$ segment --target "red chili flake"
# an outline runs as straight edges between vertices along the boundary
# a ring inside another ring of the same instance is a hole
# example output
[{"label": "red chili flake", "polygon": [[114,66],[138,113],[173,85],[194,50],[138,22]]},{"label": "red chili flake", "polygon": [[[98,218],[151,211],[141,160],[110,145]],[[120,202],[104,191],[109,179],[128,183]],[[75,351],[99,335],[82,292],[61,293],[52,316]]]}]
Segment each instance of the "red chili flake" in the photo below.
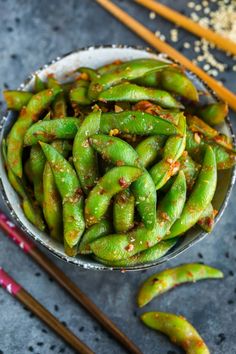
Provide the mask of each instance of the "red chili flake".
[{"label": "red chili flake", "polygon": [[159,280],[158,278],[154,278],[152,281],[153,284],[157,283]]},{"label": "red chili flake", "polygon": [[125,247],[125,251],[126,249],[129,253],[130,252],[134,249],[134,245],[133,244],[129,244]]},{"label": "red chili flake", "polygon": [[122,188],[126,188],[130,185],[125,181],[124,177],[121,177],[119,180],[119,184]]},{"label": "red chili flake", "polygon": [[160,212],[160,214],[161,218],[165,220],[169,220],[169,217],[167,213],[165,212]]},{"label": "red chili flake", "polygon": [[123,166],[124,165],[124,161],[120,160],[117,160],[116,165],[117,166]]},{"label": "red chili flake", "polygon": [[105,191],[102,187],[99,191],[99,194],[102,195],[106,192]]}]

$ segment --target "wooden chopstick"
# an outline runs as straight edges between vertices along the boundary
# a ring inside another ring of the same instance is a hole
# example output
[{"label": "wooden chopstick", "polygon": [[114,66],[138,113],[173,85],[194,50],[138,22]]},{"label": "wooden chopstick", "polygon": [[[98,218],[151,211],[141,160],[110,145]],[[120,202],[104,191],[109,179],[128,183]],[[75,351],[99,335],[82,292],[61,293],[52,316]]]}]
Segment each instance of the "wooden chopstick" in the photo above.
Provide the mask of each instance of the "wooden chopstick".
[{"label": "wooden chopstick", "polygon": [[0,285],[8,291],[11,295],[15,297],[28,308],[38,317],[50,327],[54,331],[61,337],[73,348],[79,353],[84,354],[93,354],[93,351],[87,346],[76,336],[68,329],[64,325],[60,323],[56,317],[55,317],[44,307],[34,298],[20,285],[11,277],[0,267]]},{"label": "wooden chopstick", "polygon": [[170,21],[199,37],[204,38],[208,41],[213,43],[219,48],[236,56],[236,43],[227,38],[221,36],[221,35],[216,33],[209,29],[200,25],[194,21],[174,10],[156,1],[152,0],[135,0],[135,2],[155,12]]},{"label": "wooden chopstick", "polygon": [[191,61],[184,56],[175,49],[155,36],[152,32],[139,22],[122,10],[117,6],[108,0],[96,0],[99,4],[112,14],[124,24],[148,43],[155,48],[160,52],[166,53],[170,58],[182,64],[186,68],[194,73],[200,77],[218,96],[220,98],[229,104],[230,107],[236,111],[236,95],[222,85],[217,81],[211,77],[205,72]]},{"label": "wooden chopstick", "polygon": [[36,245],[29,240],[16,226],[16,225],[9,220],[6,215],[0,212],[0,227],[10,239],[11,239],[19,246],[21,250],[27,253],[53,278],[77,301],[89,312],[92,317],[93,317],[125,348],[128,352],[136,354],[141,354],[141,352],[137,346],[108,318],[89,298],[89,297],[80,290],[57,266],[38,249]]}]

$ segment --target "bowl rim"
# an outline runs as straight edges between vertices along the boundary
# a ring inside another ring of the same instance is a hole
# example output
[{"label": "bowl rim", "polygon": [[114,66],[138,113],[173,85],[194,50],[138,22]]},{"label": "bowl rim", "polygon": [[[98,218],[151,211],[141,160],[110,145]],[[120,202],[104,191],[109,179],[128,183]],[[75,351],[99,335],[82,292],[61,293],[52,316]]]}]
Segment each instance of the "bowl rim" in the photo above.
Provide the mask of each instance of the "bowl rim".
[{"label": "bowl rim", "polygon": [[[199,232],[196,237],[180,249],[174,247],[174,251],[171,253],[167,252],[167,254],[155,261],[134,266],[120,267],[107,266],[101,263],[97,264],[87,263],[89,264],[80,263],[79,258],[75,257],[73,258],[59,252],[52,246],[45,243],[42,239],[38,238],[30,231],[26,227],[17,215],[8,198],[5,189],[1,175],[0,178],[0,191],[4,202],[12,218],[19,228],[29,237],[40,244],[58,258],[66,262],[77,266],[82,269],[105,271],[135,271],[148,269],[159,265],[176,257],[180,254],[184,252],[195,244],[204,239],[209,233],[204,231]],[[60,56],[58,56],[30,74],[27,77],[20,85],[17,89],[23,90],[30,82],[35,75],[46,69],[51,65],[54,64],[72,54],[85,51],[89,51],[101,49],[131,49],[145,51],[149,53],[162,56],[163,58],[179,64],[178,62],[171,59],[165,53],[161,53],[148,47],[137,45],[108,44],[106,45],[96,45],[79,48],[66,53]],[[227,206],[236,178],[236,166],[231,168],[230,183],[218,213],[215,219],[215,224],[219,221]],[[214,91],[201,79],[195,74],[189,70],[185,69],[188,73],[202,84],[216,101],[219,101],[219,99]],[[225,121],[230,132],[232,140],[233,146],[236,147],[236,141],[229,115],[227,115]],[[9,115],[12,111],[7,109],[0,117],[0,128],[2,128],[6,122]],[[0,147],[3,139],[3,129],[1,129],[0,140]],[[0,151],[1,157],[2,155],[2,151]]]}]

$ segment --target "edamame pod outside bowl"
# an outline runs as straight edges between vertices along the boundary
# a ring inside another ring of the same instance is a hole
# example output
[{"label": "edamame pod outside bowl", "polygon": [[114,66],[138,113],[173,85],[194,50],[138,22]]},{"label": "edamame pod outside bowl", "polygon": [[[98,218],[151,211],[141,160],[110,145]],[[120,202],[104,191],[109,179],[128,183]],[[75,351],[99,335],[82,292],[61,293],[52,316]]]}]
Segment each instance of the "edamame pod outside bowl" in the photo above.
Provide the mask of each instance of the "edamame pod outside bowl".
[{"label": "edamame pod outside bowl", "polygon": [[[113,267],[104,265],[92,258],[85,255],[79,255],[73,258],[66,255],[62,244],[51,238],[47,233],[40,231],[26,219],[21,207],[19,197],[9,183],[3,162],[2,150],[1,148],[0,169],[0,187],[2,196],[13,219],[23,232],[35,241],[43,246],[56,256],[65,261],[76,265],[80,268],[98,270],[140,270],[158,265],[175,257],[207,236],[207,232],[202,231],[198,226],[191,228],[184,236],[180,237],[178,242],[163,256],[155,261],[148,263],[126,267]],[[165,55],[156,53],[149,49],[145,48],[117,45],[105,46],[83,48],[76,51],[57,58],[34,73],[20,86],[20,90],[29,91],[33,88],[35,73],[44,81],[49,74],[54,74],[57,79],[61,82],[67,82],[71,77],[67,75],[80,66],[95,68],[108,64],[118,59],[124,61],[141,58],[155,58],[168,61],[168,59]],[[219,211],[214,222],[217,222],[223,214],[228,202],[236,176],[236,172],[235,167],[230,169],[218,171],[218,180],[216,192],[212,203],[215,209]],[[187,76],[192,80],[198,91],[203,93],[208,103],[216,102],[217,98],[211,90],[198,78],[190,72],[186,72]],[[12,111],[8,111],[6,116],[2,117],[0,123],[1,131],[0,140],[1,146],[3,140],[8,134],[12,126],[16,119],[16,114]],[[235,147],[235,141],[229,116],[219,128],[221,132],[229,136],[232,140]]]}]

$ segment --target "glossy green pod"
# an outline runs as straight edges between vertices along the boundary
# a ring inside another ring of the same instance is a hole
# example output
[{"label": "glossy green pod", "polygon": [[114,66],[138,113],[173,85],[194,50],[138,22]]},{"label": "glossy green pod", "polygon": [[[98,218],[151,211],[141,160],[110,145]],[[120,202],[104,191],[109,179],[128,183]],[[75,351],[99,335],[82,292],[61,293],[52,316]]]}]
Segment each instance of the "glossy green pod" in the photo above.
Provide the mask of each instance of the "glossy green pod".
[{"label": "glossy green pod", "polygon": [[99,178],[98,163],[96,153],[94,149],[90,146],[89,141],[90,136],[99,132],[100,126],[100,122],[101,112],[97,111],[89,114],[84,120],[79,128],[74,140],[73,147],[73,162],[78,175],[83,190],[87,195],[94,186]]},{"label": "glossy green pod", "polygon": [[158,134],[169,135],[177,134],[178,131],[176,126],[170,122],[158,116],[154,116],[150,114],[138,111],[125,111],[118,113],[112,112],[106,113],[102,113],[101,120],[101,133],[109,134],[111,130],[116,129],[120,132],[124,133],[142,135],[154,135]]},{"label": "glossy green pod", "polygon": [[214,278],[223,278],[223,273],[219,270],[203,264],[193,263],[191,264],[185,264],[173,268],[167,269],[161,272],[153,274],[146,280],[142,284],[138,292],[137,299],[137,303],[140,308],[146,305],[154,298],[168,291],[181,284],[189,282],[195,282],[199,280]]},{"label": "glossy green pod", "polygon": [[193,132],[197,132],[209,138],[213,138],[217,136],[218,136],[219,132],[206,123],[201,119],[196,116],[191,115],[187,115],[187,124],[189,129]]},{"label": "glossy green pod", "polygon": [[43,188],[43,173],[46,160],[45,156],[40,146],[41,145],[35,145],[31,147],[30,156],[30,165],[33,176],[34,194],[36,200],[42,207],[44,193]]},{"label": "glossy green pod", "polygon": [[65,96],[61,86],[57,80],[53,77],[49,77],[48,80],[48,87],[51,88],[57,88],[62,90],[62,92],[59,93],[53,102],[52,105],[53,118],[62,118],[66,117],[67,113],[67,106]]},{"label": "glossy green pod", "polygon": [[187,188],[189,192],[192,188],[196,180],[201,167],[200,164],[196,163],[189,155],[186,150],[179,159],[178,161],[180,164],[180,171],[181,169],[184,173],[186,178]]},{"label": "glossy green pod", "polygon": [[166,238],[170,238],[175,237],[182,234],[194,225],[196,224],[207,205],[209,205],[214,195],[216,187],[217,179],[217,169],[215,155],[211,147],[207,147],[202,165],[202,167],[191,193],[185,205],[182,213],[179,219],[175,222]]},{"label": "glossy green pod", "polygon": [[120,167],[115,167],[110,170],[102,177],[99,180],[95,187],[91,190],[85,203],[85,213],[86,225],[90,226],[100,221],[106,212],[110,203],[111,198],[116,194],[125,189],[142,174],[142,170],[139,168],[131,166],[122,166]]},{"label": "glossy green pod", "polygon": [[158,104],[162,107],[167,108],[183,108],[182,104],[175,99],[171,94],[166,91],[152,88],[148,88],[129,83],[123,83],[112,87],[100,93],[98,97],[98,100],[106,102],[113,101],[118,101],[138,102],[142,100],[147,100],[152,101]]},{"label": "glossy green pod", "polygon": [[92,101],[88,98],[88,88],[86,87],[80,86],[82,87],[77,87],[72,89],[70,92],[70,100],[72,104],[72,107],[74,104],[83,105],[81,106],[86,106],[90,104],[91,104]]},{"label": "glossy green pod", "polygon": [[90,248],[90,242],[91,242],[98,238],[102,236],[105,236],[112,232],[112,223],[107,220],[103,220],[98,223],[93,225],[88,229],[87,229],[82,237],[81,241],[79,245],[79,253],[84,254],[88,254],[92,253],[91,249]]},{"label": "glossy green pod", "polygon": [[64,246],[66,254],[70,256],[76,256],[78,245],[85,228],[85,224],[83,212],[83,195],[78,178],[75,171],[69,162],[55,149],[49,145],[41,142],[40,144],[52,169],[56,184],[63,201],[63,214],[64,236]]},{"label": "glossy green pod", "polygon": [[168,336],[173,343],[183,348],[187,354],[210,354],[210,352],[204,341],[194,327],[182,316],[178,316],[173,314],[161,312],[148,312],[141,315],[140,317],[144,324],[151,328],[159,331]]},{"label": "glossy green pod", "polygon": [[46,84],[41,80],[37,74],[36,73],[34,80],[34,93],[38,93],[46,89]]},{"label": "glossy green pod", "polygon": [[197,223],[203,230],[207,232],[211,232],[213,230],[215,219],[216,212],[213,207],[211,203],[204,209],[204,210],[199,219]]},{"label": "glossy green pod", "polygon": [[19,111],[25,106],[26,106],[32,97],[34,95],[30,92],[25,91],[9,90],[4,90],[3,93],[4,98],[7,105],[7,109],[12,110]]},{"label": "glossy green pod", "polygon": [[29,195],[23,182],[21,178],[20,180],[11,170],[7,159],[7,148],[5,140],[3,140],[2,143],[2,147],[3,157],[7,172],[9,181],[12,186],[22,199],[22,208],[27,219],[39,229],[39,230],[44,231],[45,227],[44,221],[43,220],[41,211],[37,204],[32,199]]},{"label": "glossy green pod", "polygon": [[106,64],[102,66],[97,69],[98,74],[103,75],[105,73],[112,71],[116,68],[121,64],[122,64],[122,61],[118,60],[115,61],[111,63],[107,64]]},{"label": "glossy green pod", "polygon": [[225,147],[217,143],[213,140],[202,137],[197,134],[199,133],[194,133],[187,129],[186,144],[186,149],[191,157],[198,162],[202,163],[201,162],[203,158],[205,150],[207,146],[211,146],[215,154],[217,166],[218,170],[231,168],[235,165],[236,161],[236,154],[235,150],[225,148]]},{"label": "glossy green pod", "polygon": [[108,72],[103,74],[99,77],[93,80],[90,85],[88,93],[90,99],[96,100],[99,94],[110,87],[116,85],[125,80],[132,80],[147,74],[153,71],[157,71],[171,65],[168,63],[164,62],[153,59],[135,59],[130,61],[123,63],[114,68]]},{"label": "glossy green pod", "polygon": [[171,176],[175,174],[178,167],[178,163],[177,161],[182,154],[185,149],[186,141],[186,120],[184,115],[182,114],[180,117],[178,128],[179,130],[179,134],[174,136],[169,137],[163,149],[163,159],[156,164],[151,168],[149,172],[153,180],[157,190],[161,188],[170,178]]},{"label": "glossy green pod", "polygon": [[109,261],[96,257],[94,258],[97,260],[101,263],[107,265],[107,266],[118,267],[127,267],[139,265],[148,263],[153,262],[164,256],[176,243],[176,239],[172,239],[170,240],[162,241],[159,243],[129,258],[115,261]]},{"label": "glossy green pod", "polygon": [[173,66],[172,67],[166,68],[158,72],[153,72],[135,81],[140,85],[148,86],[162,88],[168,91],[175,93],[175,94],[186,98],[191,101],[198,101],[199,99],[197,90],[191,80],[179,69]]},{"label": "glossy green pod", "polygon": [[81,120],[77,118],[69,118],[65,117],[67,118],[63,118],[47,121],[39,121],[31,126],[26,132],[24,139],[24,145],[27,146],[36,144],[40,141],[45,142],[51,142],[56,139],[72,139],[76,136],[77,131],[81,124]]},{"label": "glossy green pod", "polygon": [[227,103],[223,102],[216,102],[199,108],[196,112],[205,122],[213,126],[221,123],[224,121],[228,114],[228,107]]},{"label": "glossy green pod", "polygon": [[23,150],[24,136],[27,130],[34,122],[38,120],[41,113],[49,106],[56,96],[60,91],[59,89],[47,89],[36,94],[31,98],[27,106],[22,109],[20,113],[19,117],[12,127],[10,132],[8,136],[8,159],[11,170],[19,177],[22,178],[22,154]]},{"label": "glossy green pod", "polygon": [[178,219],[182,212],[186,198],[186,184],[185,177],[183,172],[180,171],[174,183],[169,191],[165,196],[158,206],[157,211],[157,220],[156,225],[153,229],[149,230],[143,226],[139,226],[135,229],[125,234],[112,234],[108,236],[100,238],[92,242],[90,246],[94,254],[98,257],[108,261],[115,261],[128,258],[155,245],[162,240],[176,220]]},{"label": "glossy green pod", "polygon": [[95,80],[100,77],[100,76],[99,72],[98,74],[96,70],[88,67],[80,67],[77,71],[81,73],[84,73],[88,75],[90,81],[93,80]]},{"label": "glossy green pod", "polygon": [[[140,167],[143,169],[142,165],[140,164],[139,157],[136,151],[126,142],[116,137],[109,136],[101,134],[99,134],[91,137],[90,142],[93,148],[100,153],[103,158],[114,164],[118,166],[122,166],[123,165]],[[131,189],[133,194],[134,194],[136,206],[140,215],[142,220],[147,228],[153,228],[155,223],[156,213],[156,193],[155,186],[149,173],[145,170],[144,170],[142,175],[133,183]]]},{"label": "glossy green pod", "polygon": [[30,160],[29,158],[25,161],[24,166],[24,173],[26,176],[28,180],[32,185],[33,183],[33,174],[31,168]]},{"label": "glossy green pod", "polygon": [[114,228],[117,233],[121,233],[126,232],[133,228],[134,224],[134,218],[135,200],[134,195],[129,191],[131,190],[127,189],[123,191],[122,191],[115,196],[113,207],[113,222]]},{"label": "glossy green pod", "polygon": [[157,158],[161,155],[161,150],[164,145],[166,141],[166,136],[162,135],[155,135],[147,138],[143,140],[139,143],[135,149],[139,156],[139,160],[146,169],[148,167],[155,162]]},{"label": "glossy green pod", "polygon": [[[57,240],[61,241],[63,232],[63,222],[62,203],[62,199],[57,187],[56,184],[52,169],[48,161],[47,161],[44,168],[43,175],[43,209],[44,217],[50,232],[51,237]],[[59,140],[56,140],[50,145],[66,158],[71,150],[71,145],[65,140],[63,141]]]}]

